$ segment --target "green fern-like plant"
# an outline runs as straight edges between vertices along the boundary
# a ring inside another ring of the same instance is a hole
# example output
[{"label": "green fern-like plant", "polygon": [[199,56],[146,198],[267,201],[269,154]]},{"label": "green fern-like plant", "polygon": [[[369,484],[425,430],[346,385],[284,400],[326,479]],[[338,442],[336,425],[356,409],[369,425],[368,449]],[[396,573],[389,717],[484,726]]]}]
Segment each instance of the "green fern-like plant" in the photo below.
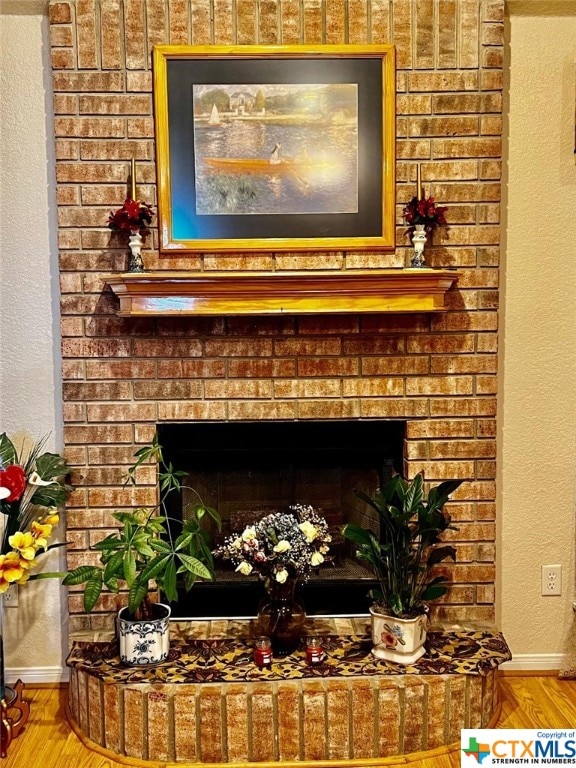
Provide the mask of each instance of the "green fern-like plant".
[{"label": "green fern-like plant", "polygon": [[402,618],[409,618],[425,612],[427,603],[442,596],[447,591],[446,580],[442,575],[433,576],[432,567],[448,558],[455,560],[455,547],[441,544],[441,535],[447,528],[453,528],[450,517],[443,509],[450,496],[464,481],[460,480],[446,481],[432,488],[425,495],[423,474],[417,474],[410,483],[398,475],[394,476],[384,488],[371,497],[359,490],[355,493],[378,514],[380,531],[378,535],[369,528],[347,523],[343,530],[344,536],[356,545],[356,556],[368,564],[376,576],[380,588],[371,594],[380,612]]},{"label": "green fern-like plant", "polygon": [[153,618],[150,597],[152,579],[170,602],[178,600],[177,581],[181,577],[186,592],[190,590],[198,579],[214,579],[213,561],[208,535],[201,525],[202,518],[208,514],[220,526],[220,518],[216,510],[204,504],[198,496],[198,502],[187,509],[187,515],[180,534],[174,538],[168,525],[169,519],[164,513],[169,494],[182,491],[185,472],[175,471],[171,463],[165,464],[161,448],[156,436],[152,443],[136,452],[134,464],[128,470],[125,485],[134,485],[136,471],[142,464],[157,461],[160,500],[156,507],[137,509],[131,512],[117,512],[112,515],[121,524],[121,528],[94,545],[93,549],[100,553],[101,565],[83,565],[69,572],[62,582],[67,585],[84,584],[84,608],[88,613],[94,608],[104,586],[117,594],[123,586],[128,589],[128,608],[133,620],[147,620]]}]

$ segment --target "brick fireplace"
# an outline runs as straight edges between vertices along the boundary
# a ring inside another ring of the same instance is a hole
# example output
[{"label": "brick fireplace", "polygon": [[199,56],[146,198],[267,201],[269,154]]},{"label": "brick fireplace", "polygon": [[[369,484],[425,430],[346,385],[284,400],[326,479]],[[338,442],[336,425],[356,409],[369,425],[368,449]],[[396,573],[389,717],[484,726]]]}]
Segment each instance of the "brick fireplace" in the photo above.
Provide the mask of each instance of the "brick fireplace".
[{"label": "brick fireplace", "polygon": [[[445,565],[454,586],[435,609],[436,618],[451,621],[494,621],[496,364],[497,356],[503,30],[503,0],[351,0],[347,4],[325,0],[261,0],[80,0],[50,4],[56,142],[66,457],[74,468],[75,490],[68,515],[69,567],[96,560],[89,548],[113,527],[112,511],[155,502],[154,467],[144,467],[136,487],[123,490],[122,477],[137,447],[150,441],[160,423],[185,422],[404,420],[403,467],[409,477],[422,470],[429,481],[466,477],[449,509],[459,529],[449,534],[457,550],[457,563]],[[151,63],[153,44],[303,44],[394,43],[397,49],[397,249],[393,252],[202,254],[179,259],[158,258],[156,230],[143,256],[149,270],[243,271],[255,273],[289,270],[342,270],[403,268],[411,256],[401,219],[402,205],[415,193],[416,163],[421,163],[425,191],[448,206],[449,229],[436,234],[426,258],[433,267],[457,267],[463,275],[447,294],[447,312],[435,313],[252,317],[117,317],[117,299],[106,285],[106,276],[127,269],[126,242],[106,228],[108,211],[124,201],[131,157],[138,159],[138,196],[156,205]],[[83,613],[80,593],[69,592],[70,631],[110,627],[117,598],[105,594],[91,616]]]}]

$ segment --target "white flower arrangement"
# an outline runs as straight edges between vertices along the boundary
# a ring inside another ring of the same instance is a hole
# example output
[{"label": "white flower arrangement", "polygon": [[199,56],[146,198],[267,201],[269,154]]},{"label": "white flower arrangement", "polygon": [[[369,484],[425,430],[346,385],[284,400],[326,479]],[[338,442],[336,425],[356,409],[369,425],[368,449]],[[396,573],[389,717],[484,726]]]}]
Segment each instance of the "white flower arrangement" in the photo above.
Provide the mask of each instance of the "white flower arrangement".
[{"label": "white flower arrangement", "polygon": [[228,536],[223,545],[214,550],[214,556],[231,561],[235,566],[235,570],[245,576],[255,573],[262,579],[283,584],[290,578],[306,581],[312,568],[320,566],[326,559],[331,539],[326,520],[319,515],[312,506],[299,504],[289,507],[286,513],[281,512],[269,514],[256,523],[245,528],[243,532]]}]

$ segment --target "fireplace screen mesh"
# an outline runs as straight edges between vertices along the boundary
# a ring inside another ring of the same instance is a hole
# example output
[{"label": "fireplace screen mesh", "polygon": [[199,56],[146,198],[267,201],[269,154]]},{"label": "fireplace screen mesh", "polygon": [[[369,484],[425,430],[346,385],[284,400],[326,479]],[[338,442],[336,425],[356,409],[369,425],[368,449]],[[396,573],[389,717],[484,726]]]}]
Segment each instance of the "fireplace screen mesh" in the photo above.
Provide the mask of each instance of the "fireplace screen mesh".
[{"label": "fireplace screen mesh", "polygon": [[[332,538],[330,562],[314,572],[302,591],[308,612],[326,615],[358,613],[358,601],[367,610],[367,593],[373,584],[371,572],[355,559],[350,543],[342,539],[341,528],[347,521],[370,526],[378,534],[378,524],[370,509],[356,494],[357,489],[372,495],[395,471],[401,470],[404,423],[379,421],[176,424],[159,425],[159,438],[166,458],[177,469],[187,471],[186,488],[180,499],[173,501],[169,514],[176,519],[186,519],[186,509],[198,503],[199,496],[202,502],[217,509],[222,519],[221,531],[207,515],[204,521],[214,546],[218,546],[226,536],[236,533],[270,513],[281,511],[294,504],[312,505],[328,522]],[[218,563],[215,583],[196,585],[189,595],[182,595],[174,611],[190,617],[201,615],[230,615],[230,601],[234,606],[235,615],[255,614],[254,577],[241,576],[227,564]],[[204,608],[203,592],[211,595]],[[236,596],[229,600],[231,588]]]}]

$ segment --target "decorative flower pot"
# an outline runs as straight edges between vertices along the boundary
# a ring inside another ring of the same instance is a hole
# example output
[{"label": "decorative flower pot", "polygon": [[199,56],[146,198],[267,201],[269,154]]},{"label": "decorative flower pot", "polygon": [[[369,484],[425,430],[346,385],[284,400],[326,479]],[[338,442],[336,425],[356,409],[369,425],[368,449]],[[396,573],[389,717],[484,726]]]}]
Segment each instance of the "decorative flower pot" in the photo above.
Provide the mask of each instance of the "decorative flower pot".
[{"label": "decorative flower pot", "polygon": [[425,225],[421,224],[415,225],[415,230],[412,235],[412,240],[414,248],[414,252],[411,261],[411,267],[416,268],[421,268],[425,267],[424,250],[425,244],[427,239],[427,235],[425,229]]},{"label": "decorative flower pot", "polygon": [[260,604],[258,611],[258,634],[270,637],[274,656],[286,656],[293,652],[299,645],[303,632],[306,615],[303,605],[296,600],[294,596],[297,580],[288,578],[283,584],[272,580],[267,588],[267,597]]},{"label": "decorative flower pot", "polygon": [[133,665],[139,665],[156,664],[166,660],[169,652],[169,622],[171,611],[169,606],[159,603],[153,605],[153,610],[158,617],[151,620],[134,620],[129,618],[128,607],[123,608],[119,611],[117,620],[120,646],[120,657],[122,662]]},{"label": "decorative flower pot", "polygon": [[425,652],[424,645],[426,638],[426,628],[427,616],[422,614],[410,619],[402,619],[380,613],[376,608],[370,607],[373,646],[372,654],[377,658],[406,665],[416,662]]}]

